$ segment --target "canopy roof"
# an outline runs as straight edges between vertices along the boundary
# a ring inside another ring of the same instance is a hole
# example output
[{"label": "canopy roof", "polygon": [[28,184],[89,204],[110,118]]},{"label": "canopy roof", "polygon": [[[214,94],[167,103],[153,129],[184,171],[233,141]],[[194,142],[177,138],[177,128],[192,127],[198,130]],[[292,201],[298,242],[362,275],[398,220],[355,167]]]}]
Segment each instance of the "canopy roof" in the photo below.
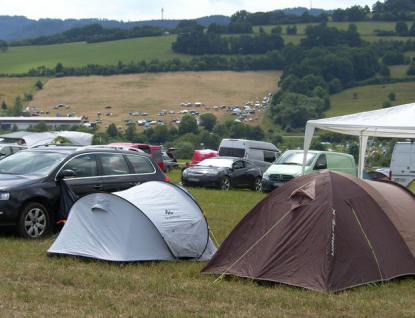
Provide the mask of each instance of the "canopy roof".
[{"label": "canopy roof", "polygon": [[412,103],[403,105],[382,109],[329,118],[307,121],[305,134],[304,147],[305,154],[308,151],[315,128],[322,129],[344,134],[359,136],[360,140],[359,163],[359,177],[362,177],[367,142],[368,136],[379,137],[410,138],[415,138],[415,103]]},{"label": "canopy roof", "polygon": [[60,137],[69,142],[73,144],[82,146],[91,145],[93,138],[93,134],[81,132],[73,131],[53,131],[55,132],[32,133],[28,133],[21,137],[25,140],[27,147],[33,147],[53,142],[56,139]]}]

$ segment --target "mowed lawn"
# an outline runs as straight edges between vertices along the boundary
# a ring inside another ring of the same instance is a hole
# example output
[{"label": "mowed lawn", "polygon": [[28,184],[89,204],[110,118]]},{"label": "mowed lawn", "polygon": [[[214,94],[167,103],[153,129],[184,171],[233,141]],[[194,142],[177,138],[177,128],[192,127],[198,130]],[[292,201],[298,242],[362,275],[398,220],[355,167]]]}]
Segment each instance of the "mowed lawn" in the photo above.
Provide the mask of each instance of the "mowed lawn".
[{"label": "mowed lawn", "polygon": [[[107,76],[73,77],[54,78],[45,83],[43,89],[35,92],[34,99],[27,105],[45,111],[50,110],[49,116],[55,116],[60,113],[64,116],[71,114],[77,116],[88,116],[89,120],[93,121],[98,118],[98,112],[102,113],[101,118],[103,122],[101,126],[103,129],[111,123],[125,127],[124,120],[161,119],[168,125],[175,119],[179,119],[183,116],[176,112],[185,109],[189,111],[194,109],[202,113],[213,112],[220,121],[234,118],[226,110],[214,111],[212,106],[243,106],[248,101],[262,100],[269,92],[275,93],[278,89],[277,84],[281,75],[280,71],[254,71],[250,72],[214,71],[209,72],[147,73],[143,74]],[[258,125],[261,121],[264,111],[254,114],[251,125]],[[183,107],[181,103],[193,103],[200,102],[206,105],[202,107]],[[161,110],[174,111],[174,115],[156,116]],[[53,109],[53,106],[61,103],[71,107],[68,109]],[[149,115],[145,117],[128,115],[132,112],[145,112]],[[104,108],[111,105],[111,109]],[[105,113],[110,113],[109,117]]]},{"label": "mowed lawn", "polygon": [[[415,278],[398,279],[388,283],[367,285],[336,293],[322,293],[280,284],[264,283],[233,277],[227,277],[215,283],[217,275],[199,274],[205,262],[191,262],[187,261],[128,263],[124,264],[84,259],[80,257],[49,257],[46,252],[54,238],[38,241],[28,241],[3,234],[0,238],[0,269],[2,281],[0,291],[0,312],[3,317],[177,317],[362,317],[411,317],[415,315]],[[221,243],[236,225],[265,195],[247,190],[235,191],[226,191],[188,188],[205,213],[210,227],[217,241]],[[180,171],[175,170],[168,175],[175,183],[180,179]]]}]

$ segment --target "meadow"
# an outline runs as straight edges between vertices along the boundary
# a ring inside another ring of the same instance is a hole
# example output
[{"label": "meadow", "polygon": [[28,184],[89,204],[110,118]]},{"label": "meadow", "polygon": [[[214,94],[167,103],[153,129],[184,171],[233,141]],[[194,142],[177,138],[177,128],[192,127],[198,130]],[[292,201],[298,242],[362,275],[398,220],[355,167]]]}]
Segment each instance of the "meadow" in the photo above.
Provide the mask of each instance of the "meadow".
[{"label": "meadow", "polygon": [[[171,48],[172,43],[176,41],[177,35],[166,35],[168,36],[148,37],[89,44],[85,42],[38,46],[10,47],[7,52],[0,54],[0,74],[19,74],[27,72],[31,69],[44,66],[53,70],[59,62],[65,67],[75,67],[85,66],[89,64],[108,65],[115,65],[119,62],[126,64],[133,62],[138,63],[142,61],[150,62],[152,60],[168,61],[177,58],[184,60],[190,60],[192,56],[173,52]],[[409,37],[380,37],[376,36],[375,30],[379,29],[384,30],[393,31],[395,27],[396,22],[378,22],[365,21],[354,23],[362,39],[370,42],[377,41],[381,39],[406,41]],[[301,39],[305,37],[305,30],[308,25],[314,26],[318,24],[309,23],[311,24],[297,24],[297,35],[286,35],[286,27],[291,25],[281,25],[282,29],[282,36],[285,43],[299,44]],[[328,26],[337,28],[343,30],[347,30],[349,23],[343,22],[328,22]],[[270,33],[275,26],[262,26],[265,32]],[[259,27],[253,27],[254,35],[259,33]]]},{"label": "meadow", "polygon": [[[224,105],[233,107],[237,105],[242,107],[248,101],[260,100],[270,92],[274,92],[278,90],[277,83],[282,72],[276,71],[238,72],[221,72],[214,71],[208,72],[153,73],[111,76],[104,77],[100,76],[54,78],[47,81],[42,90],[34,90],[34,99],[27,104],[28,107],[36,107],[40,110],[50,111],[49,117],[61,112],[64,117],[68,114],[76,116],[87,116],[91,122],[98,118],[97,113],[101,112],[102,123],[100,126],[102,130],[111,123],[125,127],[124,123],[125,119],[137,120],[142,119],[162,120],[167,124],[172,124],[172,120],[182,118],[178,111],[185,109],[189,110],[194,109],[202,113],[213,112],[220,121],[235,118],[226,110],[214,111],[211,107]],[[257,125],[261,122],[264,112],[257,112],[253,117],[258,119],[250,123]],[[194,103],[200,102],[206,105],[202,107],[186,107],[180,105],[183,103]],[[61,104],[70,105],[70,109],[53,109],[54,105]],[[145,112],[149,115],[145,117],[128,115],[132,112]],[[158,117],[157,113],[163,110],[174,111],[174,113]],[[104,108],[111,105],[111,109]],[[106,113],[112,114],[106,117]]]},{"label": "meadow", "polygon": [[[411,317],[415,315],[415,278],[398,279],[387,283],[366,285],[336,293],[322,293],[280,284],[264,283],[233,277],[226,277],[215,284],[216,275],[199,274],[204,262],[177,261],[171,262],[135,262],[123,264],[106,262],[75,257],[53,257],[46,254],[55,237],[37,241],[28,241],[5,234],[0,237],[0,270],[2,281],[0,292],[0,313],[2,317],[178,317],[347,317]],[[210,227],[217,241],[221,243],[243,216],[264,198],[265,194],[242,190],[226,191],[188,188],[205,213]],[[175,170],[168,174],[174,183],[179,182],[181,171]]]}]

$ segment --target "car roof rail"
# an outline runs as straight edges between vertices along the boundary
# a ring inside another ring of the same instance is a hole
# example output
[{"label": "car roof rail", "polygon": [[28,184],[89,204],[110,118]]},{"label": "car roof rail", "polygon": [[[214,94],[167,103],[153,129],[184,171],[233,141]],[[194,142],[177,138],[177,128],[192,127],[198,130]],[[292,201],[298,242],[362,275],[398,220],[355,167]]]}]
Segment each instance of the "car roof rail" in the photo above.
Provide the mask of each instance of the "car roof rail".
[{"label": "car roof rail", "polygon": [[70,146],[77,147],[80,145],[75,145],[71,143],[46,143],[44,144],[40,144],[28,147],[28,148],[32,148],[49,147],[53,147],[66,146]]},{"label": "car roof rail", "polygon": [[123,150],[132,151],[140,153],[146,153],[142,150],[137,148],[128,147],[124,146],[110,145],[90,145],[86,146],[83,146],[77,149],[77,151],[85,150],[90,149],[104,149]]}]

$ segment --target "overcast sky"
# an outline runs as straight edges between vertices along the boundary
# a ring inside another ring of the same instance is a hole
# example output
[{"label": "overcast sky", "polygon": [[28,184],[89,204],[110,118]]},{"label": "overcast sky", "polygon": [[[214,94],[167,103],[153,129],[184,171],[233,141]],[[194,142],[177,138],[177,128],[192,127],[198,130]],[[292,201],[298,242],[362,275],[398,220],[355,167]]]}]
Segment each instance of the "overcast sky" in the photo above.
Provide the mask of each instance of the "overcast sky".
[{"label": "overcast sky", "polygon": [[37,0],[0,0],[0,15],[19,16],[25,16],[30,19],[52,18],[63,19],[69,19],[96,18],[123,21],[157,20],[162,18],[162,7],[164,19],[194,19],[206,16],[219,14],[230,16],[241,9],[252,13],[257,12],[266,12],[281,9],[299,7],[326,9],[348,8],[354,5],[368,5],[370,9],[376,0],[292,0],[288,1],[258,0],[116,0]]}]

